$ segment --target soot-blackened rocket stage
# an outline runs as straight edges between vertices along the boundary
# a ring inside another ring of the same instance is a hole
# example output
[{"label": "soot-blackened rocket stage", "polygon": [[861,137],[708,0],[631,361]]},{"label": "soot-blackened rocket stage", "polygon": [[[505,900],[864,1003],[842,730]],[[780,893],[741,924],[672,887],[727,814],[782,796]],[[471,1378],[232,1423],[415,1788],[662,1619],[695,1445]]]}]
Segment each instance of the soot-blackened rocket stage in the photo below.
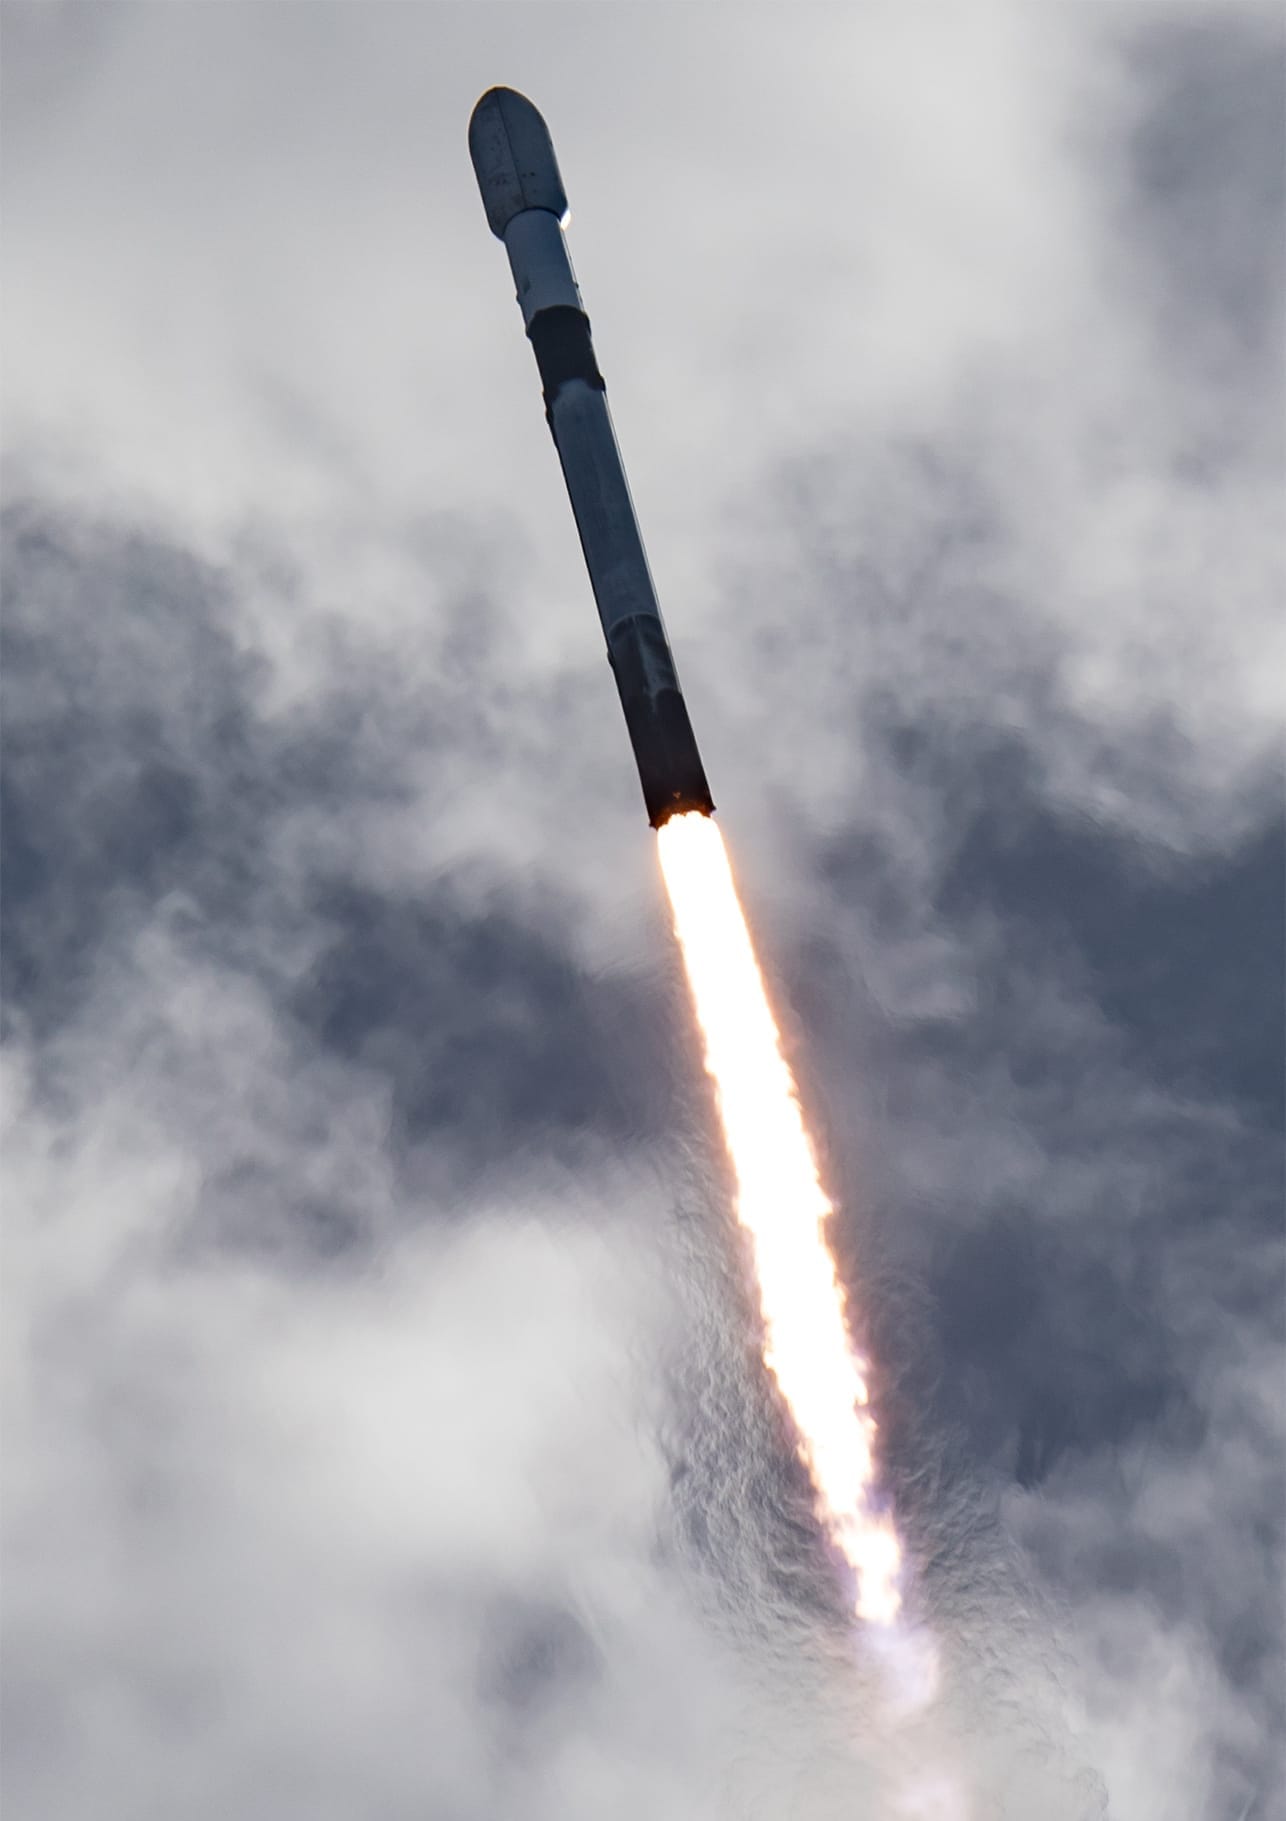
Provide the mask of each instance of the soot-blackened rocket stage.
[{"label": "soot-blackened rocket stage", "polygon": [[637,523],[584,310],[563,233],[567,201],[548,129],[534,105],[514,90],[493,87],[477,102],[469,126],[470,151],[491,229],[505,243],[517,288],[517,295],[543,384],[546,413],[561,463],[603,628],[651,823],[658,828],[673,814],[694,811],[710,814],[714,807],[679,682]]}]

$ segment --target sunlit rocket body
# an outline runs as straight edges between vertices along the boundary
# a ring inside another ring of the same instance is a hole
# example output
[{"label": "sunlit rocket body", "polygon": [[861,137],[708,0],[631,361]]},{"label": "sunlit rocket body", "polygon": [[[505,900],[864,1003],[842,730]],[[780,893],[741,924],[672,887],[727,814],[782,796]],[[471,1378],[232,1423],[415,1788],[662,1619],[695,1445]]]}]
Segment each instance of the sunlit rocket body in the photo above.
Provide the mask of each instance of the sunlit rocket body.
[{"label": "sunlit rocket body", "polygon": [[490,226],[505,243],[517,288],[517,296],[543,384],[546,413],[561,463],[602,624],[651,823],[659,829],[672,815],[693,811],[710,814],[714,807],[679,682],[637,523],[584,310],[563,233],[567,201],[549,133],[540,114],[525,97],[507,88],[492,88],[477,102],[469,126],[469,146]]}]

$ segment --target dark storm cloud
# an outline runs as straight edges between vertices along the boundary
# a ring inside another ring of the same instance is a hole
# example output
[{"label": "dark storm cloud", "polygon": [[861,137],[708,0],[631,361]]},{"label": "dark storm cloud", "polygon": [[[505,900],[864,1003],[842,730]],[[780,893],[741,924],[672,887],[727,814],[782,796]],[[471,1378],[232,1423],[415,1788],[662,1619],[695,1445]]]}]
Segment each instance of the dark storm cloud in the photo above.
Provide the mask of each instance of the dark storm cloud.
[{"label": "dark storm cloud", "polygon": [[[290,819],[314,811],[342,830],[349,819],[405,797],[405,760],[487,737],[457,706],[421,705],[406,748],[407,708],[385,676],[359,664],[298,713],[274,718],[263,703],[264,667],[236,647],[227,576],[154,538],[67,522],[30,508],[11,508],[5,518],[3,956],[6,1011],[43,1035],[82,1009],[103,959],[117,959],[166,902],[178,905],[190,948],[257,977],[293,1016],[301,1056],[320,1043],[390,1082],[400,1143],[435,1140],[492,1162],[538,1132],[596,1129],[618,1142],[653,1132],[666,1114],[673,1078],[655,998],[624,979],[589,976],[559,935],[560,905],[510,904],[500,882],[484,903],[467,904],[445,874],[414,895],[366,883],[358,856],[328,851],[300,864],[285,857]],[[486,617],[471,606],[466,637],[471,663],[486,665]],[[303,943],[311,959],[301,975],[295,950]]]},{"label": "dark storm cloud", "polygon": [[147,538],[86,529],[39,513],[11,507],[3,524],[7,606],[4,629],[4,975],[6,1003],[45,1026],[78,1003],[100,948],[120,929],[133,930],[164,892],[182,887],[198,892],[204,909],[231,923],[251,883],[253,848],[274,794],[273,772],[256,763],[253,699],[256,665],[238,655],[223,624],[227,603],[219,577],[187,555]]},{"label": "dark storm cloud", "polygon": [[1285,1087],[1280,1008],[1284,985],[1280,935],[1286,911],[1286,858],[1281,820],[1276,817],[1219,860],[1178,863],[1087,821],[1071,822],[1024,792],[1008,807],[998,802],[971,822],[943,883],[943,909],[955,915],[1004,903],[1017,943],[1032,939],[1067,948],[1090,996],[1123,1038],[1141,1073],[1162,1085],[1198,1097],[1243,1102],[1269,1125],[1281,1125]]},{"label": "dark storm cloud", "polygon": [[[1005,958],[1063,968],[1070,988],[1097,1006],[1141,1076],[1180,1093],[1241,1103],[1269,1125],[1281,1125],[1286,1088],[1286,1057],[1278,1009],[1286,991],[1280,935],[1286,916],[1286,848],[1281,814],[1269,796],[1262,820],[1225,854],[1185,859],[1054,801],[1039,748],[986,726],[897,725],[884,704],[871,702],[856,717],[881,766],[917,780],[935,802],[935,824],[950,831],[932,906],[949,930],[967,930],[971,919],[1001,918]],[[869,882],[869,903],[886,931],[907,915],[910,881],[900,882],[877,838],[855,831],[832,842],[821,863],[837,884]],[[1019,1006],[1007,1005],[999,955],[982,996],[1020,1043],[1025,1039]],[[1163,729],[1156,734],[1156,769],[1164,769],[1166,744],[1178,737]]]},{"label": "dark storm cloud", "polygon": [[[502,1149],[542,1132],[598,1129],[618,1142],[655,1133],[664,1124],[665,1087],[674,1075],[655,1004],[626,982],[590,979],[559,944],[553,928],[534,927],[500,906],[468,917],[452,912],[447,895],[439,905],[342,887],[321,893],[316,910],[330,933],[314,967],[295,997],[295,1013],[320,1041],[389,1075],[400,1118],[411,1136],[433,1131],[473,1136],[479,1146]],[[424,1065],[424,1032],[431,1031],[440,1063],[430,1071]]]},{"label": "dark storm cloud", "polygon": [[[882,728],[876,704],[860,716],[869,737],[914,774],[949,842],[928,895],[874,828],[834,834],[817,856],[817,881],[836,907],[799,961],[792,985],[795,1002],[840,1069],[851,1018],[868,1030],[861,1073],[876,1081],[888,1155],[896,1155],[891,1128],[955,1097],[963,1130],[1024,1133],[1043,1162],[1035,1183],[1018,1144],[1006,1170],[958,1181],[914,1215],[938,1228],[940,1251],[932,1266],[947,1395],[972,1428],[975,1450],[1031,1484],[1069,1447],[1111,1444],[1171,1411],[1182,1422],[1186,1380],[1203,1372],[1170,1296],[1176,1288],[1271,1329],[1280,1286],[1260,1255],[1279,1223],[1283,1041],[1281,1025],[1282,830],[1276,815],[1221,859],[1185,863],[1087,819],[1070,819],[1040,791],[1039,755],[986,729]],[[970,999],[943,1016],[880,1011],[878,956],[923,931],[969,960]],[[834,1012],[835,949],[852,917],[867,948],[872,1000]],[[1197,1281],[1175,1286],[1174,1258],[1209,1243]]]}]

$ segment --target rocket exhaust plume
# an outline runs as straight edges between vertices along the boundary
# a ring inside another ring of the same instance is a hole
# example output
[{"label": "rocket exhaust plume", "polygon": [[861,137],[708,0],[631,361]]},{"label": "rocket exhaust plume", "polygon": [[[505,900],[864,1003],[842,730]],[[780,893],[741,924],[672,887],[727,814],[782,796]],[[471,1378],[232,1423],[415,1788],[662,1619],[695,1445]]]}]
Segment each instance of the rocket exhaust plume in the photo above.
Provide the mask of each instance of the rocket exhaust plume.
[{"label": "rocket exhaust plume", "polygon": [[822,1188],[793,1079],[785,1061],[720,832],[712,820],[697,813],[670,818],[658,833],[659,856],[737,1186],[737,1217],[751,1237],[765,1333],[764,1357],[794,1418],[799,1448],[815,1486],[819,1518],[857,1576],[856,1611],[867,1620],[891,1624],[899,1613],[900,1548],[893,1525],[875,1503],[874,1432],[864,1372],[848,1337],[843,1295],[824,1229],[832,1208]]},{"label": "rocket exhaust plume", "polygon": [[590,333],[563,232],[568,203],[547,128],[530,101],[500,87],[483,94],[469,124],[470,151],[490,226],[506,246],[525,323],[543,383],[546,412],[567,485],[659,855],[737,1185],[737,1216],[752,1241],[765,1334],[764,1358],[788,1405],[825,1528],[855,1573],[857,1614],[887,1626],[899,1615],[900,1546],[890,1519],[879,1507],[873,1454],[874,1428],[863,1367],[847,1334],[844,1297],[824,1229],[831,1214],[736,891],[639,533]]}]

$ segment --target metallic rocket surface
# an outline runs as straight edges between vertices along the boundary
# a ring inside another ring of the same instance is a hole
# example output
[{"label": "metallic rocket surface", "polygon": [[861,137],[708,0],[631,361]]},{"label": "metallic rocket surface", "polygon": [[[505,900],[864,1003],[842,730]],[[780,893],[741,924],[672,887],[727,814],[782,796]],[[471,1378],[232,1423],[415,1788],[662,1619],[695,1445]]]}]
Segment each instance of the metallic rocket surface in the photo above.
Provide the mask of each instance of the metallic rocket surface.
[{"label": "metallic rocket surface", "polygon": [[492,88],[477,102],[469,126],[469,147],[490,227],[505,244],[543,385],[547,416],[561,463],[634,752],[650,822],[658,829],[672,814],[693,811],[710,814],[714,807],[679,682],[637,523],[584,310],[563,233],[567,201],[549,133],[541,115],[525,97],[508,88]]}]

